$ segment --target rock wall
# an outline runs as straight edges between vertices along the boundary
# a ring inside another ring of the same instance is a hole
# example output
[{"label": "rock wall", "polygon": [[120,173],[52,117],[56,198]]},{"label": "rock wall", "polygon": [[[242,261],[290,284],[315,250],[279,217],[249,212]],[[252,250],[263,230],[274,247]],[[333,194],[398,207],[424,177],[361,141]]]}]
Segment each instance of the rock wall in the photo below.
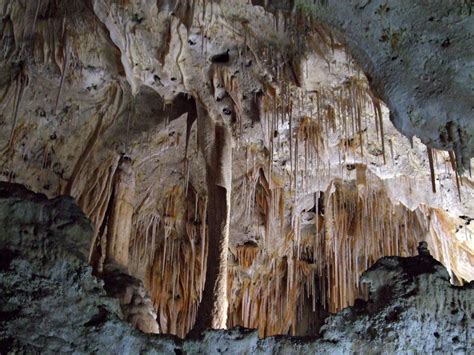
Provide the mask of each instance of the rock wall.
[{"label": "rock wall", "polygon": [[49,201],[46,196],[34,193],[17,184],[0,183],[0,226],[1,260],[0,281],[1,297],[0,349],[1,353],[17,352],[28,353],[52,353],[77,351],[85,353],[109,349],[111,345],[120,353],[127,353],[134,346],[130,339],[140,339],[139,333],[130,325],[120,319],[124,317],[143,331],[157,332],[156,318],[149,319],[150,312],[155,316],[150,300],[140,286],[140,281],[122,274],[121,278],[110,273],[102,280],[92,275],[92,269],[86,261],[93,232],[92,225],[72,199],[64,196]]},{"label": "rock wall", "polygon": [[[459,176],[461,166],[468,167],[472,153],[471,97],[469,83],[472,55],[468,50],[472,39],[470,5],[464,1],[420,1],[410,5],[398,0],[388,5],[381,1],[249,1],[45,0],[26,1],[0,0],[1,29],[0,74],[0,180],[20,183],[51,198],[64,194],[73,196],[95,227],[89,260],[98,273],[110,263],[117,263],[144,283],[157,313],[159,331],[184,337],[193,326],[203,293],[210,244],[208,218],[217,212],[208,210],[209,194],[206,171],[222,169],[220,182],[230,192],[230,219],[220,230],[229,235],[228,248],[221,244],[221,271],[219,287],[222,300],[227,276],[228,326],[257,327],[260,335],[308,334],[320,325],[302,325],[353,303],[363,290],[358,279],[363,270],[382,255],[410,256],[419,240],[426,240],[433,255],[447,267],[453,283],[460,284],[474,278],[474,240],[473,236],[474,182],[467,174]],[[226,162],[211,148],[225,136]],[[154,314],[145,306],[145,314]]]},{"label": "rock wall", "polygon": [[[272,337],[258,339],[258,332],[239,328],[226,331],[207,331],[200,338],[183,340],[163,335],[146,335],[136,330],[129,324],[119,318],[121,313],[118,301],[106,295],[105,289],[117,296],[118,282],[126,276],[109,270],[105,287],[102,281],[92,275],[92,269],[86,263],[87,244],[92,236],[91,225],[69,197],[49,200],[44,196],[33,193],[18,185],[1,183],[0,188],[0,237],[2,242],[0,272],[0,352],[5,353],[139,353],[206,353],[213,354],[222,352],[268,354],[356,352],[404,352],[408,351],[468,353],[473,346],[473,312],[474,284],[458,287],[450,286],[447,270],[428,254],[427,249],[420,249],[420,257],[386,257],[379,260],[363,274],[361,281],[369,286],[368,301],[358,300],[354,306],[328,318],[320,334],[312,338]],[[129,298],[133,292],[127,287],[122,299]],[[130,308],[127,314],[134,316]]]}]

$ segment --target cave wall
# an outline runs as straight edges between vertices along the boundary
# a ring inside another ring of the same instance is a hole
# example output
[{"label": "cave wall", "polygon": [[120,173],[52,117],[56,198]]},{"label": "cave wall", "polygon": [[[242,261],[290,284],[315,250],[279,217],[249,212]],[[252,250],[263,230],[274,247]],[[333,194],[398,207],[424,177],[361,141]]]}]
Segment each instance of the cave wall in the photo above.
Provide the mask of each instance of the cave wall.
[{"label": "cave wall", "polygon": [[259,339],[257,331],[239,328],[222,331],[207,331],[199,338],[182,340],[176,337],[141,333],[125,320],[131,321],[130,316],[137,320],[142,314],[140,325],[149,324],[144,313],[137,312],[137,302],[131,307],[122,307],[131,289],[135,290],[134,297],[140,293],[139,281],[119,272],[112,272],[104,279],[95,277],[87,262],[88,244],[93,238],[92,225],[71,198],[61,197],[49,200],[46,196],[34,193],[19,185],[1,182],[0,187],[0,288],[0,352],[5,353],[151,353],[217,353],[221,352],[266,354],[275,353],[325,353],[366,351],[385,352],[415,351],[468,353],[473,345],[473,283],[458,288],[450,285],[447,270],[430,255],[426,247],[422,246],[419,257],[386,257],[379,260],[362,275],[361,282],[367,285],[369,291],[367,301],[359,300],[354,306],[328,318],[318,338],[295,338],[284,336]]},{"label": "cave wall", "polygon": [[[472,124],[468,103],[469,52],[472,23],[467,3],[455,2],[441,6],[435,2],[417,4],[409,12],[400,1],[384,7],[380,0],[363,3],[327,1],[324,5],[297,2],[294,7],[254,6],[244,1],[217,2],[209,1],[30,1],[1,0],[2,52],[0,76],[0,160],[2,181],[15,181],[47,196],[72,195],[95,226],[89,260],[98,271],[116,255],[108,250],[115,240],[129,241],[128,261],[122,256],[117,261],[145,284],[157,313],[159,331],[184,336],[193,325],[204,288],[208,244],[206,166],[210,131],[195,123],[199,106],[212,125],[221,124],[232,131],[232,182],[227,289],[229,305],[227,326],[257,327],[260,335],[312,333],[312,326],[298,328],[306,309],[318,320],[319,304],[333,312],[352,304],[360,292],[359,273],[383,255],[413,255],[419,240],[427,240],[432,254],[446,266],[454,283],[473,280],[474,251],[471,220],[474,208],[473,183],[468,174],[459,177],[460,166],[468,167],[472,153]],[[431,147],[433,175],[425,144]]]}]

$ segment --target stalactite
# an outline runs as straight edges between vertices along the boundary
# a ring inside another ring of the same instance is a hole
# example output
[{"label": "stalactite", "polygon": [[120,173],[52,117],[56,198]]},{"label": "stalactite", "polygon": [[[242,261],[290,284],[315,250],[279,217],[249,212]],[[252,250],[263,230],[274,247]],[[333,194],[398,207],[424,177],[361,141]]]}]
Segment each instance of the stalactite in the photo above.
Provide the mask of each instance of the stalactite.
[{"label": "stalactite", "polygon": [[101,242],[106,241],[106,228],[107,220],[106,215],[112,196],[114,178],[118,163],[118,158],[113,155],[96,167],[87,180],[81,177],[79,181],[83,184],[81,187],[81,191],[77,196],[78,204],[91,220],[95,227],[95,229],[89,255],[89,262],[98,270],[105,253],[105,244]]},{"label": "stalactite", "polygon": [[456,183],[459,201],[461,201],[460,178],[459,180],[459,178],[457,165],[457,161],[455,155],[456,154],[452,151],[448,151],[451,164],[451,166],[454,172],[455,176]]},{"label": "stalactite", "polygon": [[68,38],[67,30],[66,25],[66,16],[63,21],[62,39],[63,55],[61,71],[61,77],[58,92],[56,99],[53,113],[57,116],[57,111],[59,103],[63,89],[64,83],[65,78],[69,59]]},{"label": "stalactite", "polygon": [[316,155],[320,155],[323,150],[324,150],[325,146],[323,135],[323,131],[319,122],[310,118],[311,117],[303,116],[301,120],[299,127],[299,135],[306,145],[312,147]]},{"label": "stalactite", "polygon": [[4,151],[8,151],[8,150],[12,149],[15,135],[15,130],[16,130],[19,111],[21,106],[21,102],[26,88],[28,86],[29,80],[26,64],[22,62],[20,65],[16,80],[16,90],[14,100],[14,105],[12,121],[12,126],[9,140],[7,145],[4,149]]},{"label": "stalactite", "polygon": [[241,89],[238,81],[234,73],[230,71],[230,68],[226,66],[216,66],[214,73],[214,82],[222,83],[223,88],[225,89],[225,93],[229,95],[232,101],[235,111],[236,125],[238,128],[238,135],[242,134],[243,126],[242,117],[243,111],[241,98],[242,96]]},{"label": "stalactite", "polygon": [[[384,255],[413,255],[418,241],[424,238],[426,231],[419,223],[415,212],[410,211],[401,205],[393,205],[385,194],[384,190],[374,190],[366,186],[363,191],[340,182],[335,182],[333,187],[326,193],[325,221],[326,227],[324,233],[328,237],[322,238],[324,247],[317,251],[320,256],[315,258],[324,264],[320,268],[324,274],[328,272],[326,303],[329,311],[333,312],[348,306],[357,297],[359,292],[358,275],[377,259]],[[404,227],[402,234],[400,226]],[[370,225],[365,225],[366,220]],[[358,263],[361,258],[362,264]]]},{"label": "stalactite", "polygon": [[250,242],[245,243],[245,244],[237,246],[237,259],[240,266],[244,268],[248,268],[251,267],[256,258],[258,253],[260,249],[259,249],[257,244]]},{"label": "stalactite", "polygon": [[[322,196],[317,195],[315,199],[316,220],[315,221],[315,236],[301,234],[298,221],[294,222],[292,231],[279,237],[285,242],[279,248],[278,255],[267,250],[259,251],[255,244],[242,245],[236,255],[237,265],[249,271],[243,279],[237,267],[231,267],[229,275],[229,326],[239,325],[259,329],[260,336],[279,334],[294,334],[296,325],[299,320],[305,298],[310,298],[312,305],[320,302],[331,311],[336,311],[352,303],[356,297],[363,296],[364,290],[358,283],[358,275],[382,255],[414,255],[418,241],[424,239],[430,226],[430,218],[418,211],[411,211],[402,205],[393,205],[383,189],[379,187],[369,185],[364,166],[360,165],[357,170],[359,188],[350,183],[334,182],[324,195],[324,209],[320,209]],[[275,206],[262,201],[262,197],[255,197],[261,200],[259,209],[268,214],[268,207]]]},{"label": "stalactite", "polygon": [[433,193],[436,193],[436,183],[434,166],[433,157],[433,151],[431,148],[427,147],[428,158],[429,162],[430,172],[432,188]]},{"label": "stalactite", "polygon": [[207,245],[206,210],[206,199],[200,197],[190,184],[187,193],[181,184],[170,188],[165,195],[162,206],[157,206],[160,210],[148,214],[136,213],[134,221],[134,234],[131,247],[131,267],[138,270],[140,265],[150,265],[145,267],[147,271],[146,282],[158,315],[158,321],[161,332],[174,334],[183,337],[187,334],[194,324],[196,318],[198,305],[201,298],[205,279],[205,265]]},{"label": "stalactite", "polygon": [[37,19],[38,19],[39,10],[40,10],[42,4],[42,0],[38,0],[32,25],[31,32],[32,36],[34,36],[35,35]]},{"label": "stalactite", "polygon": [[[383,126],[383,118],[380,100],[373,98],[372,97],[374,109],[374,114],[376,122],[378,122],[378,126],[380,130],[380,135],[382,147],[382,152],[384,164],[386,164],[385,147],[384,129]],[[392,152],[392,159],[393,157],[393,150]],[[391,150],[393,149],[391,145]],[[391,144],[391,140],[390,143]]]},{"label": "stalactite", "polygon": [[[449,267],[455,268],[446,236],[451,235],[456,222],[448,221],[442,211],[422,210],[411,211],[402,205],[394,205],[382,188],[371,185],[366,156],[362,163],[354,163],[356,180],[345,183],[336,179],[326,191],[316,191],[312,210],[299,211],[300,198],[315,190],[314,181],[332,179],[331,173],[346,177],[350,175],[346,170],[352,157],[364,156],[364,117],[367,125],[367,100],[371,97],[377,135],[381,141],[383,159],[385,164],[384,132],[381,101],[372,97],[366,82],[356,75],[339,88],[318,87],[314,96],[296,88],[302,71],[297,62],[309,47],[330,65],[328,50],[337,48],[331,33],[311,23],[317,34],[307,34],[308,18],[298,15],[294,23],[280,13],[275,16],[277,29],[296,33],[295,42],[279,52],[279,43],[263,48],[261,58],[271,63],[269,70],[277,83],[261,83],[266,96],[258,103],[263,109],[259,116],[265,136],[264,147],[251,143],[246,146],[246,163],[242,187],[245,215],[243,222],[257,231],[255,237],[235,246],[228,272],[229,326],[240,325],[259,329],[259,335],[294,334],[308,298],[314,312],[320,302],[333,312],[351,303],[362,291],[357,282],[359,274],[380,256],[389,254],[410,255],[419,240],[430,230],[436,250]],[[219,198],[229,198],[225,186],[213,183],[209,212],[206,198],[193,189],[188,158],[189,138],[193,121],[188,122],[185,147],[184,187],[180,182],[168,189],[159,173],[153,186],[145,189],[146,198],[135,206],[129,262],[123,260],[118,263],[145,272],[144,278],[159,315],[160,332],[185,336],[194,324],[203,293],[209,249],[207,218],[221,212]],[[123,233],[128,235],[128,222],[132,198],[121,193],[121,163],[116,155],[96,162],[96,146],[106,128],[109,106],[118,106],[110,104],[100,108],[90,119],[89,133],[69,171],[70,177],[63,192],[73,195],[96,227],[91,257],[94,266],[101,263],[96,254],[112,246],[108,241]],[[232,100],[241,134],[246,112],[242,96],[248,93],[229,65],[217,66],[213,73]],[[56,114],[67,72],[70,50],[64,21],[63,30],[48,35],[44,58],[50,58],[51,47],[56,49],[55,59],[61,70],[61,78],[54,108]],[[202,3],[201,52],[214,47],[214,28],[208,25],[220,17],[212,3],[206,0]],[[17,123],[28,75],[18,76],[14,101],[13,122],[9,145],[14,146],[24,127]],[[174,12],[188,29],[192,26],[195,3],[177,1]],[[459,146],[450,156],[460,197],[460,181],[458,174],[460,161]],[[50,167],[53,142],[41,146],[43,170]],[[342,126],[343,140],[334,155],[330,139]],[[255,37],[245,32],[244,47],[255,54]],[[185,43],[179,32],[180,42],[175,64],[180,68]],[[208,168],[218,167],[220,160],[218,154],[207,157]],[[315,102],[314,116],[304,111],[310,95]],[[435,186],[433,157],[430,149],[429,156],[433,190]],[[314,223],[304,225],[304,215],[314,216]],[[126,37],[125,54],[135,50]],[[33,27],[36,22],[42,0],[38,1]],[[459,133],[450,128],[451,138],[459,138]],[[129,143],[127,122],[127,152],[133,148]],[[157,60],[165,67],[165,54]],[[206,135],[216,131],[205,129],[200,132]],[[125,206],[126,212],[117,207],[121,201]],[[171,126],[170,117],[166,117],[166,126]],[[171,36],[166,39],[168,53]],[[284,138],[289,124],[288,141]],[[213,136],[220,143],[221,134]],[[389,141],[393,161],[393,144]],[[227,172],[231,165],[226,165],[223,170]],[[285,160],[290,155],[289,168]],[[219,223],[210,223],[210,229]]]},{"label": "stalactite", "polygon": [[105,260],[108,263],[113,263],[128,268],[129,252],[129,245],[131,237],[132,225],[132,219],[135,201],[135,172],[133,171],[131,159],[125,155],[121,159],[114,177],[113,198],[111,210],[111,214],[108,220]]}]

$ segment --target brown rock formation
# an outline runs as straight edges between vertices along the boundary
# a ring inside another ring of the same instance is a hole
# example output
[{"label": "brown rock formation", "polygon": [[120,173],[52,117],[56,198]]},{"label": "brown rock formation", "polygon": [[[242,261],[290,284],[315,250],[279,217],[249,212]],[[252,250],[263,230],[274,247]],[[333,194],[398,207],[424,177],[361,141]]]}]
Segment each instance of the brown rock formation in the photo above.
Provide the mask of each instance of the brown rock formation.
[{"label": "brown rock formation", "polygon": [[106,250],[105,261],[108,263],[117,264],[125,268],[128,266],[129,252],[129,246],[132,233],[132,218],[134,210],[135,198],[135,173],[132,167],[131,161],[129,157],[122,157],[119,163],[114,179],[113,193],[111,202],[111,211],[108,223],[106,242]]},{"label": "brown rock formation", "polygon": [[[467,172],[473,157],[472,82],[472,5],[465,0],[407,2],[403,0],[252,1],[42,0],[0,0],[0,180],[14,182],[52,198],[65,194],[73,197],[95,227],[89,258],[96,274],[115,264],[141,280],[153,304],[160,332],[186,337],[198,317],[196,329],[242,326],[257,329],[260,336],[280,334],[312,335],[328,311],[338,311],[366,294],[358,276],[374,261],[389,254],[410,256],[421,239],[426,241],[432,256],[444,264],[453,284],[462,284],[474,278],[474,182]],[[146,304],[137,314],[153,314]]]},{"label": "brown rock formation", "polygon": [[208,238],[208,246],[207,263],[204,288],[202,297],[193,331],[199,333],[206,329],[226,329],[228,307],[227,292],[227,284],[228,270],[227,265],[229,242],[230,208],[232,181],[232,138],[229,128],[222,122],[215,122],[203,108],[199,107],[198,112],[198,124],[199,144],[206,162],[206,176],[208,197],[207,208]]}]

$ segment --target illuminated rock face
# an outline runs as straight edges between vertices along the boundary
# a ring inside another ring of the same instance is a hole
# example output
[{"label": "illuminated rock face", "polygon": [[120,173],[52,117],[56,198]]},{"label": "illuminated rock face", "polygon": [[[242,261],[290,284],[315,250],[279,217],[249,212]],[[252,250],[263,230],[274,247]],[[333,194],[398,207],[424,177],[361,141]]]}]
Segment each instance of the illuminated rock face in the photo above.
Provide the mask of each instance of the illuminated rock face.
[{"label": "illuminated rock face", "polygon": [[329,317],[317,338],[297,339],[289,337],[271,337],[259,340],[257,332],[238,328],[227,331],[206,331],[201,338],[184,340],[167,336],[146,335],[134,329],[122,317],[142,331],[153,331],[151,314],[146,311],[152,303],[145,296],[139,281],[115,269],[105,268],[102,281],[91,274],[92,269],[86,262],[87,244],[93,237],[91,225],[70,198],[59,198],[49,200],[42,195],[32,193],[19,185],[0,183],[0,240],[2,244],[0,270],[0,348],[1,352],[84,353],[98,352],[125,353],[216,353],[220,351],[235,353],[326,353],[363,351],[386,352],[403,352],[409,349],[427,352],[467,352],[472,348],[473,283],[459,287],[450,286],[447,270],[422,248],[419,256],[405,258],[397,257],[386,257],[379,260],[362,275],[361,282],[368,285],[368,301],[358,300],[355,305]]},{"label": "illuminated rock face", "polygon": [[[143,326],[150,331],[185,336],[193,327],[200,311],[202,327],[256,327],[260,336],[280,334],[314,335],[329,312],[339,311],[367,293],[359,275],[380,257],[388,255],[412,256],[419,241],[426,240],[432,255],[446,266],[452,282],[458,284],[474,278],[474,246],[473,239],[474,183],[467,173],[459,177],[455,169],[469,166],[474,147],[470,91],[472,26],[469,4],[459,1],[439,5],[436,1],[406,7],[402,2],[360,1],[289,2],[290,7],[271,1],[147,1],[143,0],[27,1],[0,0],[3,21],[0,78],[0,179],[20,183],[49,197],[71,195],[95,227],[87,258],[97,274],[116,268],[142,281],[155,310],[144,300],[140,282],[117,290],[124,314],[130,305],[130,322],[137,324],[133,314],[141,314],[147,323],[156,314],[157,324]],[[144,307],[135,313],[130,291]],[[198,310],[203,296],[209,309]]]},{"label": "illuminated rock face", "polygon": [[467,83],[472,79],[471,74],[473,70],[472,53],[464,52],[463,47],[472,45],[472,3],[463,1],[419,3],[407,10],[404,1],[398,0],[387,3],[383,1],[346,1],[343,6],[336,0],[313,3],[305,1],[298,2],[308,4],[306,11],[310,11],[315,18],[328,24],[342,36],[354,57],[368,75],[370,79],[371,86],[391,109],[391,119],[394,125],[408,137],[417,136],[426,144],[434,148],[454,150],[458,164],[469,169],[474,152],[474,124],[472,118],[472,105],[470,99],[472,87]]}]

